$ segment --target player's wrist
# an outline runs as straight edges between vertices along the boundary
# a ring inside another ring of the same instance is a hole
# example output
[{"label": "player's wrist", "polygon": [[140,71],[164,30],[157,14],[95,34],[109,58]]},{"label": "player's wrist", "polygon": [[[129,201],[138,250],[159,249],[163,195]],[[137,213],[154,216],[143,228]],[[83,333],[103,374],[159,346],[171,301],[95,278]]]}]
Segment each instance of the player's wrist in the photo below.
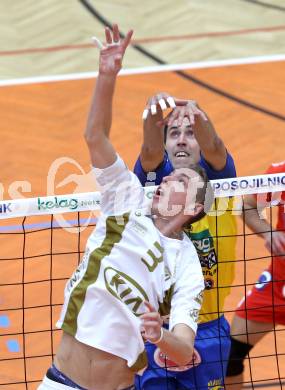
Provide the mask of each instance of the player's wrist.
[{"label": "player's wrist", "polygon": [[112,82],[116,79],[118,72],[102,70],[99,69],[99,72],[98,72],[101,79],[103,78],[107,80],[108,81]]},{"label": "player's wrist", "polygon": [[163,338],[164,334],[164,330],[163,327],[161,327],[160,332],[160,334],[158,338],[154,340],[151,340],[149,339],[147,340],[153,344],[157,344],[161,342]]}]

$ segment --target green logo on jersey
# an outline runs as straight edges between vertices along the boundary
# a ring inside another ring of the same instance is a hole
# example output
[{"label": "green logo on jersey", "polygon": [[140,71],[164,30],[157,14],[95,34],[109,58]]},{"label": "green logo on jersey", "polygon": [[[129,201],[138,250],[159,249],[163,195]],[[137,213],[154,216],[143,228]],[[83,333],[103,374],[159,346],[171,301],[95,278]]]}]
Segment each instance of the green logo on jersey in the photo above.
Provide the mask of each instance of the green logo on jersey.
[{"label": "green logo on jersey", "polygon": [[197,233],[190,232],[190,237],[197,251],[203,254],[209,253],[212,248],[213,250],[214,246],[213,237],[211,236],[210,231],[207,229]]},{"label": "green logo on jersey", "polygon": [[212,269],[217,264],[217,260],[216,251],[214,247],[214,241],[209,229],[206,229],[197,233],[189,232],[188,236],[189,235],[197,251],[199,258],[203,271],[204,276],[207,276],[209,273],[212,277],[216,272],[216,268]]}]

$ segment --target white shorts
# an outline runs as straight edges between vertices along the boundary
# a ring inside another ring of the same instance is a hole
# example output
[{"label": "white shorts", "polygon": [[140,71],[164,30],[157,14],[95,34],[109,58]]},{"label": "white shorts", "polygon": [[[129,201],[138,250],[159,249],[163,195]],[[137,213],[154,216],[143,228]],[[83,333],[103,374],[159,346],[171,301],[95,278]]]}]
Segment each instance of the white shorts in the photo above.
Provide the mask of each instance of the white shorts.
[{"label": "white shorts", "polygon": [[43,381],[38,388],[38,390],[57,390],[63,389],[61,390],[68,389],[72,389],[74,390],[74,387],[67,386],[65,385],[51,380],[45,376],[43,380]]}]

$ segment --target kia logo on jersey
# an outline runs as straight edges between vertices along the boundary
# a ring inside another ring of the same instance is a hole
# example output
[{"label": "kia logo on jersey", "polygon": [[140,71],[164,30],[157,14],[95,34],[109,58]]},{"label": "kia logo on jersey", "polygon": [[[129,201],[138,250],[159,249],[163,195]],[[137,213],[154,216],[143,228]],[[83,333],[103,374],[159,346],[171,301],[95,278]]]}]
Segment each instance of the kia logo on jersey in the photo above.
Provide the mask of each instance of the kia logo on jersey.
[{"label": "kia logo on jersey", "polygon": [[126,274],[112,267],[107,267],[104,271],[104,275],[105,283],[107,290],[115,297],[125,303],[137,317],[145,312],[145,308],[144,301],[149,301],[148,297],[145,291],[133,278]]}]

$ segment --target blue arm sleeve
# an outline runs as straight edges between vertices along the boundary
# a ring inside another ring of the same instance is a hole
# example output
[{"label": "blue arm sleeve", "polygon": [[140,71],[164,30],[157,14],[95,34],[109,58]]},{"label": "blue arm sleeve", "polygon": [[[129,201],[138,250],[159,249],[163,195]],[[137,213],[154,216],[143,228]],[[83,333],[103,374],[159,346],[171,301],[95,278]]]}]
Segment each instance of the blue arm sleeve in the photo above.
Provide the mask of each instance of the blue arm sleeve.
[{"label": "blue arm sleeve", "polygon": [[220,179],[236,177],[236,171],[234,161],[231,155],[227,152],[227,157],[225,167],[221,170],[218,171],[214,170],[204,158],[202,154],[201,155],[201,159],[199,163],[206,171],[209,180],[213,180]]},{"label": "blue arm sleeve", "polygon": [[134,171],[134,172],[140,181],[143,186],[159,185],[162,181],[163,177],[169,175],[173,170],[172,164],[168,158],[167,153],[165,153],[164,156],[163,162],[157,167],[155,171],[151,172],[145,172],[142,167],[140,157],[140,155],[135,164]]}]

